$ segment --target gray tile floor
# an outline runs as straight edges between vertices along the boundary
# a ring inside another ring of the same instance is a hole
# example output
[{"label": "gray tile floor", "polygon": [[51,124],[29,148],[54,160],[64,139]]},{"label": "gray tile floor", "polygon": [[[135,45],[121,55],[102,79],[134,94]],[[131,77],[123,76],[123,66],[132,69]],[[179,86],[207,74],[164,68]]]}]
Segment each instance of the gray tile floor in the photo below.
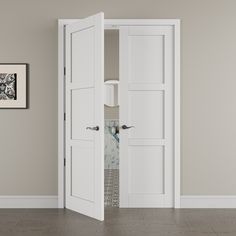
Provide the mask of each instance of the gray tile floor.
[{"label": "gray tile floor", "polygon": [[104,179],[104,203],[105,207],[119,207],[119,170],[117,169],[105,169],[104,174],[105,178]]},{"label": "gray tile floor", "polygon": [[169,209],[130,209],[106,208],[105,215],[105,221],[101,222],[94,220],[80,214],[68,210],[48,209],[32,209],[28,210],[18,209],[0,209],[0,235],[3,236],[236,236],[236,209],[183,209],[179,210]]}]

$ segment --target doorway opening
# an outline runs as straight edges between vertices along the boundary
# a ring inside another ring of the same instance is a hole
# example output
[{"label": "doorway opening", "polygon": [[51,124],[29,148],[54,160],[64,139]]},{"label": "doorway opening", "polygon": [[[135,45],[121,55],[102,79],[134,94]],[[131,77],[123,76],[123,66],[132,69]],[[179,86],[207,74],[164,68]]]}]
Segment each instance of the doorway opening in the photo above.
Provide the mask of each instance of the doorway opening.
[{"label": "doorway opening", "polygon": [[109,30],[105,30],[104,37],[104,86],[105,97],[104,106],[104,161],[104,207],[119,207],[119,100],[118,96],[119,82],[119,30]]}]

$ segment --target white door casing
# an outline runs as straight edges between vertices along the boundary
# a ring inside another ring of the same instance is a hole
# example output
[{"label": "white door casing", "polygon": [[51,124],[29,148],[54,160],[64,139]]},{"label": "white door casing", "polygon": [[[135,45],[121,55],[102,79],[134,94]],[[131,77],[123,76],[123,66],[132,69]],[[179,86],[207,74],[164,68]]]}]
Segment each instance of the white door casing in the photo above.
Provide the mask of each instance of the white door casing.
[{"label": "white door casing", "polygon": [[[105,28],[110,29],[115,29],[124,27],[140,26],[146,27],[151,26],[163,26],[172,27],[174,32],[174,57],[173,59],[174,67],[174,134],[174,196],[175,208],[180,208],[180,20],[176,19],[105,19]],[[64,168],[64,159],[67,151],[66,134],[66,129],[64,121],[64,113],[67,112],[66,105],[67,102],[65,89],[66,85],[66,80],[64,80],[64,68],[69,63],[65,63],[66,57],[66,47],[68,47],[65,43],[66,33],[64,30],[65,26],[82,20],[80,19],[59,19],[58,22],[58,207],[63,208],[67,205],[65,200],[66,194],[66,168]],[[67,68],[68,73],[71,68]],[[67,115],[67,122],[68,120],[68,113]],[[103,141],[102,137],[101,141]],[[121,203],[122,205],[122,198]]]},{"label": "white door casing", "polygon": [[173,146],[174,134],[174,35],[173,26],[160,26],[120,26],[120,33],[120,125],[134,126],[133,128],[120,130],[120,207],[174,207],[174,150]]},{"label": "white door casing", "polygon": [[66,122],[66,208],[76,211],[80,213],[100,220],[104,220],[104,123],[104,92],[103,88],[104,80],[104,13],[98,14],[75,22],[66,26]]}]

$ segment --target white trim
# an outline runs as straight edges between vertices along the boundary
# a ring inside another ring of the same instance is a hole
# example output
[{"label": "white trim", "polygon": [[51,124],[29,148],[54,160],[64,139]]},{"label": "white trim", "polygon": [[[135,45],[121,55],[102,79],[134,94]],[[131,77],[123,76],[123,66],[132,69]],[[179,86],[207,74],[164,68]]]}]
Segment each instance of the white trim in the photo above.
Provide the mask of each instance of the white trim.
[{"label": "white trim", "polygon": [[181,165],[180,167],[181,160],[180,156],[181,142],[180,134],[181,132],[180,128],[181,121],[181,117],[180,113],[181,109],[180,104],[180,97],[181,99],[180,93],[181,89],[180,80],[180,20],[176,20],[174,30],[174,48],[175,52],[174,67],[174,204],[175,208],[180,208],[180,190],[181,182],[180,178],[181,174]]},{"label": "white trim", "polygon": [[212,195],[200,195],[192,196],[194,195],[188,196],[190,195],[184,195],[182,196],[181,197],[181,208],[236,208],[236,196]]},{"label": "white trim", "polygon": [[[105,29],[119,29],[119,26],[133,25],[133,26],[137,25],[141,26],[142,25],[171,25],[175,26],[180,23],[180,19],[104,19]],[[81,20],[79,19],[59,19],[58,21],[58,25],[64,25],[72,23]]]},{"label": "white trim", "polygon": [[59,20],[58,23],[58,208],[64,208],[64,193],[65,195],[64,186],[64,134],[65,136],[64,127],[64,112],[65,108],[64,103],[64,71],[64,64],[65,66],[64,59],[64,22]]},{"label": "white trim", "polygon": [[[174,147],[174,187],[174,208],[180,208],[180,152],[180,20],[178,19],[105,19],[105,29],[119,29],[119,26],[124,25],[171,25],[174,27],[175,35],[175,105],[174,116],[175,114],[174,122],[175,126]],[[64,118],[63,120],[64,114],[64,25],[80,20],[78,19],[59,19],[58,22],[58,208],[64,208]]]},{"label": "white trim", "polygon": [[0,196],[0,208],[57,208],[58,206],[58,196]]}]

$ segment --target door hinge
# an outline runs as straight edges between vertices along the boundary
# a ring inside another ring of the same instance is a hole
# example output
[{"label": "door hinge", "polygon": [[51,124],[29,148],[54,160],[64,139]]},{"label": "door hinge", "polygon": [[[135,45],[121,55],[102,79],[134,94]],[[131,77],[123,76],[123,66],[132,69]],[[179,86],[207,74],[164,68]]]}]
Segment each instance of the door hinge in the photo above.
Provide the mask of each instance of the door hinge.
[{"label": "door hinge", "polygon": [[64,67],[64,77],[66,74],[66,67]]},{"label": "door hinge", "polygon": [[64,158],[64,166],[66,166],[66,158]]},{"label": "door hinge", "polygon": [[64,121],[66,121],[66,113],[64,113]]}]

